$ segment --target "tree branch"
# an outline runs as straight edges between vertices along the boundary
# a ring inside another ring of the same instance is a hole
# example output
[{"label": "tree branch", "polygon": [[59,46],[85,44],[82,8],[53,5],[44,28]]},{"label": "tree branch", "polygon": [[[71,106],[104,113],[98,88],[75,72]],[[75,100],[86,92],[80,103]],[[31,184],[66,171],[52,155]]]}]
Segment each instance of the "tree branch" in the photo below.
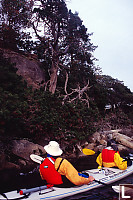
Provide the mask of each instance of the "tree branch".
[{"label": "tree branch", "polygon": [[[64,89],[65,93],[62,103],[63,106],[65,102],[66,101],[70,103],[72,103],[78,99],[83,102],[84,101],[87,105],[89,109],[89,98],[86,92],[87,90],[91,88],[92,87],[88,87],[89,85],[89,81],[88,79],[87,85],[85,85],[81,90],[80,85],[79,83],[77,87],[78,88],[72,89],[71,87],[72,92],[68,93],[67,90],[68,78],[68,74],[66,71],[66,77]],[[78,93],[77,94],[76,96],[71,98],[71,97],[74,93]],[[86,97],[85,99],[82,98],[84,93]]]}]

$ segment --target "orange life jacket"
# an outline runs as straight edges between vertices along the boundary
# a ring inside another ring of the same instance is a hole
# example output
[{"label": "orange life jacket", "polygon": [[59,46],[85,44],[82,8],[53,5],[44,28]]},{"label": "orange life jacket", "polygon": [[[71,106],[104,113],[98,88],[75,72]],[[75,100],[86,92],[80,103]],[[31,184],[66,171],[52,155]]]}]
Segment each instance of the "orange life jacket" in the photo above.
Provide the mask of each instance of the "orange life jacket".
[{"label": "orange life jacket", "polygon": [[42,179],[47,181],[48,184],[58,185],[63,183],[61,175],[57,172],[54,166],[55,159],[51,157],[47,157],[47,159],[46,157],[42,164],[40,164],[40,174]]}]

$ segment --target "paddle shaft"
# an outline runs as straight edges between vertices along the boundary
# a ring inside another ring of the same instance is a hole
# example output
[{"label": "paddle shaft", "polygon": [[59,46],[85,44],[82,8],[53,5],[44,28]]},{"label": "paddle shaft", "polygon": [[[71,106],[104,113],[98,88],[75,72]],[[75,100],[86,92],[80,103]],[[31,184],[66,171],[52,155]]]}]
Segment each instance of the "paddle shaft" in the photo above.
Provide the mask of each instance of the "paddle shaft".
[{"label": "paddle shaft", "polygon": [[98,180],[93,180],[96,182],[100,184],[102,184],[106,186],[110,186],[109,185]]},{"label": "paddle shaft", "polygon": [[97,180],[94,180],[94,181],[107,187],[110,187],[111,188],[113,192],[118,193],[115,189],[110,186],[110,184],[107,184]]},{"label": "paddle shaft", "polygon": [[110,184],[107,184],[97,180],[94,180],[94,181],[107,187],[110,187],[114,193],[118,193],[115,189],[110,186]]}]

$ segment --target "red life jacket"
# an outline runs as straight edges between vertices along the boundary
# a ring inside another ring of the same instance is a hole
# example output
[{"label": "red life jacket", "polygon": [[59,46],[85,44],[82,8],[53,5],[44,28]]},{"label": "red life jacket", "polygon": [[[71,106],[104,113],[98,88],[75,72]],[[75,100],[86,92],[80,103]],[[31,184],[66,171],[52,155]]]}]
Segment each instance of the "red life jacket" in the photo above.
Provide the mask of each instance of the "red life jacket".
[{"label": "red life jacket", "polygon": [[114,162],[114,154],[117,152],[112,149],[103,149],[102,152],[102,161],[106,163],[110,163]]},{"label": "red life jacket", "polygon": [[47,157],[47,159],[46,157],[42,164],[40,164],[40,174],[43,180],[45,179],[46,180],[48,184],[59,185],[57,184],[62,184],[63,182],[62,183],[62,178],[61,176],[56,170],[54,166],[55,159],[51,157]]}]

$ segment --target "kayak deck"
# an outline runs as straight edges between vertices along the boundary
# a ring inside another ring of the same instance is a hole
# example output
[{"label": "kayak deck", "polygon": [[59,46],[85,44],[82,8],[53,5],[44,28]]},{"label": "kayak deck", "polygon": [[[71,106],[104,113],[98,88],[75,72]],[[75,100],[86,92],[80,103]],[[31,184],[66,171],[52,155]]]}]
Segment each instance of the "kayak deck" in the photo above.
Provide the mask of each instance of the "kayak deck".
[{"label": "kayak deck", "polygon": [[[100,187],[104,186],[102,183],[107,184],[112,184],[112,183],[124,178],[133,173],[133,163],[132,161],[132,165],[125,170],[120,170],[116,168],[104,168],[101,170],[98,169],[86,170],[82,172],[87,173],[92,176],[97,180],[101,182],[101,183],[99,183],[94,181],[90,183],[87,185],[77,186],[69,188],[65,188],[53,187],[35,192],[29,194],[28,193],[26,198],[15,191],[10,192],[6,193],[5,194],[9,200],[11,199],[13,200],[22,197],[23,199],[32,200],[41,200],[46,199],[53,200],[57,200],[70,196],[84,192]],[[7,200],[1,195],[0,195],[0,200]]]}]

